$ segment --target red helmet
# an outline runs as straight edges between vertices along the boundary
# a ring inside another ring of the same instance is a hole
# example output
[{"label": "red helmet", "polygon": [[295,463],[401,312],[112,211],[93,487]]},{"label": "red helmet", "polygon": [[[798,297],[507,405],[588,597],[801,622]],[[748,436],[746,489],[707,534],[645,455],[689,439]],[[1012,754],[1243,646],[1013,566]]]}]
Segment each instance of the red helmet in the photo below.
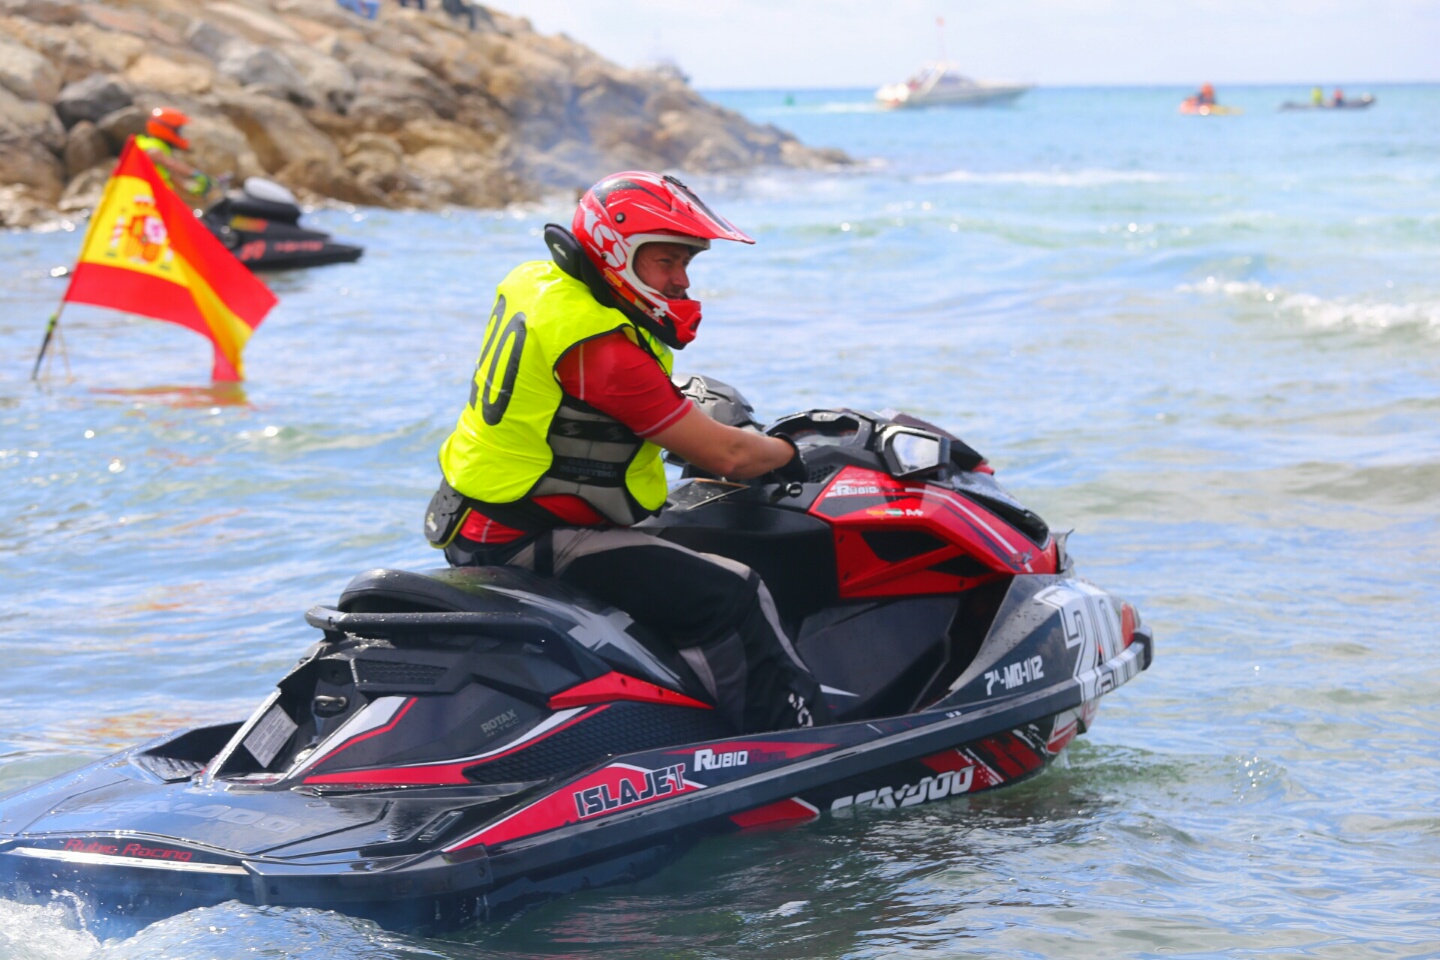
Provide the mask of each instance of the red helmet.
[{"label": "red helmet", "polygon": [[146,124],[146,132],[151,136],[161,140],[181,150],[189,150],[189,141],[180,134],[181,128],[190,122],[190,118],[179,110],[167,107],[156,107]]},{"label": "red helmet", "polygon": [[688,299],[672,300],[642,281],[634,271],[634,254],[646,242],[680,243],[707,250],[712,239],[725,239],[754,244],[753,239],[713,212],[695,194],[675,177],[629,170],[604,178],[582,196],[572,222],[572,231],[585,254],[613,289],[619,301],[635,309],[627,312],[668,345],[679,350],[694,339],[701,317],[701,303]]}]

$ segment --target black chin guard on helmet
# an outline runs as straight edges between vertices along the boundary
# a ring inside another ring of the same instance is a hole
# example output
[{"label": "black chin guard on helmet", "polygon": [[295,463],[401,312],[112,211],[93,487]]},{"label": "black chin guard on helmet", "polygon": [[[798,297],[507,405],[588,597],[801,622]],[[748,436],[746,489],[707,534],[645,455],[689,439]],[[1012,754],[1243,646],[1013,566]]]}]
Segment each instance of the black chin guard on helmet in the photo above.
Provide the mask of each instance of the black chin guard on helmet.
[{"label": "black chin guard on helmet", "polygon": [[618,310],[629,319],[675,350],[684,348],[677,342],[674,332],[631,304],[616,295],[599,270],[585,253],[579,242],[569,230],[556,224],[547,224],[542,235],[555,263],[569,276],[584,283],[600,305]]}]

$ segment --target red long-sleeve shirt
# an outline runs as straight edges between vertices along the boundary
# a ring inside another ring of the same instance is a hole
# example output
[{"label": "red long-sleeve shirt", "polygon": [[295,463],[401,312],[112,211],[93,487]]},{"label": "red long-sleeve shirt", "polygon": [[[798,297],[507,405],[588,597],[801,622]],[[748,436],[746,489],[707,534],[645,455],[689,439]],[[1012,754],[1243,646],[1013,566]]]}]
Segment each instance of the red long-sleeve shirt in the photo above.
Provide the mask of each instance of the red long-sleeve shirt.
[{"label": "red long-sleeve shirt", "polygon": [[[556,365],[555,373],[564,392],[624,424],[640,438],[649,438],[680,421],[692,405],[691,401],[680,393],[651,355],[619,331],[571,347]],[[608,521],[582,498],[569,493],[531,498],[532,502],[554,514],[563,526],[602,526]],[[524,535],[523,531],[499,523],[474,510],[459,533],[474,542],[490,545],[506,544]]]}]

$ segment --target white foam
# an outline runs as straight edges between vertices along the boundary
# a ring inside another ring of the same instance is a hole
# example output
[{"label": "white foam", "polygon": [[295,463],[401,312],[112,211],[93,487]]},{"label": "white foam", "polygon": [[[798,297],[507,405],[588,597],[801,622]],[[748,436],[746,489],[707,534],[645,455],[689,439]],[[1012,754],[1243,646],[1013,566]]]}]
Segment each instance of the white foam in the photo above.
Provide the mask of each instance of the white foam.
[{"label": "white foam", "polygon": [[1100,169],[1084,169],[1073,171],[1054,170],[1046,171],[1005,171],[984,173],[965,170],[957,170],[920,179],[924,182],[960,182],[1012,184],[1043,187],[1085,188],[1128,183],[1156,183],[1176,179],[1170,175],[1147,171],[1131,171]]},{"label": "white foam", "polygon": [[0,900],[0,955],[9,960],[82,960],[98,955],[101,949],[101,942],[87,931],[78,928],[80,920],[73,908],[65,903],[53,902],[43,905],[21,903],[8,900]]},{"label": "white foam", "polygon": [[1189,292],[1207,294],[1221,294],[1234,297],[1257,296],[1273,301],[1275,297],[1266,295],[1272,292],[1256,281],[1224,281],[1211,276],[1200,282],[1192,284],[1181,284],[1176,287],[1177,292]]},{"label": "white foam", "polygon": [[1339,300],[1328,300],[1308,294],[1292,294],[1276,300],[1282,309],[1298,313],[1307,325],[1323,329],[1342,327],[1379,331],[1400,328],[1418,328],[1440,333],[1440,301],[1412,303],[1358,302]]},{"label": "white foam", "polygon": [[1440,333],[1440,301],[1434,300],[1402,303],[1356,300],[1344,298],[1324,298],[1313,294],[1288,292],[1276,287],[1269,287],[1256,281],[1227,281],[1212,276],[1194,284],[1181,284],[1176,287],[1177,292],[1227,296],[1247,300],[1262,300],[1273,305],[1279,312],[1298,317],[1305,325],[1319,329],[1349,328],[1376,331],[1404,328],[1413,328]]}]

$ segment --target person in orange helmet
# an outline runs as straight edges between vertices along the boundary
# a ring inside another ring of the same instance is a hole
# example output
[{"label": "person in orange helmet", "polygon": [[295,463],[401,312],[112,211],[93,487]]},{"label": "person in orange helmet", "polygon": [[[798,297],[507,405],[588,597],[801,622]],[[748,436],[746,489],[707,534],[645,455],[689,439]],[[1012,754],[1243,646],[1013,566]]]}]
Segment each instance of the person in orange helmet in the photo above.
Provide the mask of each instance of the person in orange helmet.
[{"label": "person in orange helmet", "polygon": [[185,192],[198,197],[203,196],[212,187],[210,178],[184,159],[175,154],[175,150],[188,151],[190,144],[181,132],[190,118],[178,109],[167,107],[156,107],[146,122],[146,133],[136,137],[136,144],[146,152],[167,184],[178,192],[177,183],[185,183]]},{"label": "person in orange helmet", "polygon": [[1197,99],[1198,105],[1214,105],[1216,101],[1213,85],[1207,82],[1203,84],[1198,95]]}]

